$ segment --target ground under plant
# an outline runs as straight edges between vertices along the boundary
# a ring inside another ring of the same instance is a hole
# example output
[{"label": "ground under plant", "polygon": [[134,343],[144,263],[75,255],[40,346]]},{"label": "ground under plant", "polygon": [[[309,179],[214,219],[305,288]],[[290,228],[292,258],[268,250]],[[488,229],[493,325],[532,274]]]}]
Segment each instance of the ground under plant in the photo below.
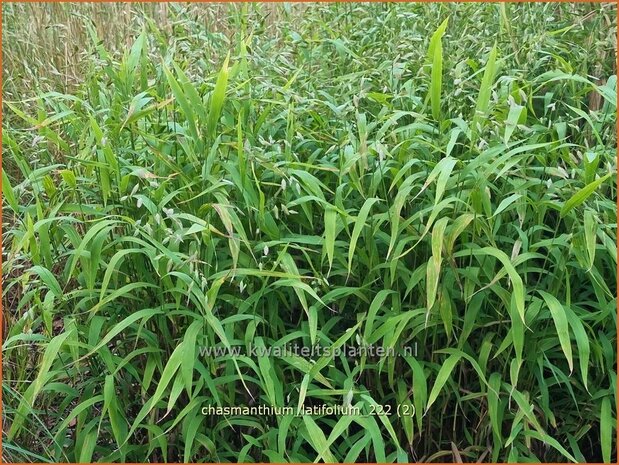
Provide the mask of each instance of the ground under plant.
[{"label": "ground under plant", "polygon": [[[451,462],[611,462],[615,455],[617,335],[616,4],[376,4],[88,5],[3,5],[2,257],[3,347],[3,456],[4,461],[135,462]],[[317,408],[317,414],[215,413],[205,407]],[[351,414],[320,412],[322,406],[351,408]],[[115,44],[105,24],[126,34]],[[283,350],[292,346],[314,349],[311,354]]]}]

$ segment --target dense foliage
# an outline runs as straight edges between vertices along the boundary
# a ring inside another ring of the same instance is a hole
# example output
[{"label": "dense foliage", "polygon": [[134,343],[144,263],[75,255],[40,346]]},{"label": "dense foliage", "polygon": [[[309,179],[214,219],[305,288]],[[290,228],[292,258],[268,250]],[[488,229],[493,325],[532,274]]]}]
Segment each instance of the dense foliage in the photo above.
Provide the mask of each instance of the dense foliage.
[{"label": "dense foliage", "polygon": [[[76,5],[53,7],[81,26],[82,44],[72,43],[62,31],[48,49],[75,57],[72,76],[63,76],[63,61],[21,41],[19,28],[38,7],[4,4],[3,157],[3,453],[8,461],[237,461],[246,462],[379,461],[615,461],[617,268],[616,151],[616,5],[472,4],[170,5],[164,16],[144,5],[129,8],[133,39],[111,46],[100,38],[108,24],[88,20]],[[206,406],[356,406],[358,413],[302,415],[202,414]],[[293,345],[329,349],[380,347],[388,352],[351,356],[251,353],[251,348],[279,349]],[[219,24],[206,20],[216,8]]]}]

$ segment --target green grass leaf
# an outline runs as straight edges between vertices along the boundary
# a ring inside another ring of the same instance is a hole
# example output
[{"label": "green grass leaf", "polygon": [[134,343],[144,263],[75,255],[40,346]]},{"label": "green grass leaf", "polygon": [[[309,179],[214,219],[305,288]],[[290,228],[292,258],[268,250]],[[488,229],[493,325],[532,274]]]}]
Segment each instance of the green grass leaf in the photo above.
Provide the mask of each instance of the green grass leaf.
[{"label": "green grass leaf", "polygon": [[488,112],[492,88],[496,71],[497,46],[495,44],[489,53],[481,83],[472,124],[472,131],[474,135],[474,141],[479,135],[479,131],[478,127],[486,116]]},{"label": "green grass leaf", "polygon": [[217,126],[223,107],[228,80],[229,71],[228,69],[230,54],[228,53],[220,71],[211,97],[208,115],[207,128],[208,135],[211,140],[214,140],[217,130]]},{"label": "green grass leaf", "polygon": [[323,459],[327,463],[335,463],[336,461],[329,449],[326,438],[323,432],[313,419],[308,415],[303,415],[303,421],[308,433],[308,439],[318,454],[317,460]]},{"label": "green grass leaf", "polygon": [[571,210],[580,205],[584,203],[588,197],[592,195],[595,190],[608,179],[609,179],[612,173],[607,173],[607,174],[590,183],[586,186],[580,190],[567,200],[562,208],[560,213],[562,218],[566,216]]},{"label": "green grass leaf", "polygon": [[569,365],[570,373],[573,371],[573,361],[568,320],[567,313],[563,306],[555,297],[544,291],[538,291],[545,301],[551,313],[557,333],[560,344]]},{"label": "green grass leaf", "polygon": [[355,222],[350,242],[348,256],[348,275],[350,275],[352,268],[352,264],[358,240],[362,230],[366,225],[366,221],[369,214],[371,207],[377,202],[381,200],[377,198],[368,198],[364,203],[360,210]]},{"label": "green grass leaf", "polygon": [[449,356],[442,365],[437,374],[435,382],[429,396],[425,411],[427,412],[437,399],[441,391],[448,380],[454,368],[459,362],[461,358],[461,354],[454,353]]},{"label": "green grass leaf", "polygon": [[449,18],[446,18],[439,26],[432,36],[430,40],[428,55],[429,60],[432,64],[431,71],[430,96],[432,111],[432,115],[435,120],[438,120],[440,115],[442,83],[443,60],[442,37],[446,30]]},{"label": "green grass leaf", "polygon": [[600,442],[602,450],[602,455],[604,463],[610,463],[611,461],[612,441],[613,443],[612,433],[613,425],[615,422],[612,417],[610,397],[607,396],[602,399],[600,411]]}]

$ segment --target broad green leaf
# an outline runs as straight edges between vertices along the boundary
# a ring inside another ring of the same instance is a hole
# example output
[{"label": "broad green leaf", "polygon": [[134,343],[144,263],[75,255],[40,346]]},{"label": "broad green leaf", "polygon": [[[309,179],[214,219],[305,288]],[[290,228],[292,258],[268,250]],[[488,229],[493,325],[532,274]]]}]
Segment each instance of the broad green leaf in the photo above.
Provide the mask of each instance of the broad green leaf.
[{"label": "broad green leaf", "polygon": [[612,435],[613,424],[617,424],[612,418],[610,397],[607,396],[602,399],[600,413],[600,440],[602,451],[602,455],[604,463],[611,463]]},{"label": "broad green leaf", "polygon": [[513,103],[515,104],[510,105],[510,108],[505,124],[504,136],[503,141],[505,145],[508,145],[510,139],[513,133],[517,126],[522,114],[525,109],[523,106]]},{"label": "broad green leaf", "polygon": [[7,202],[15,214],[19,213],[19,208],[18,203],[9,179],[4,169],[2,169],[2,193],[3,197]]},{"label": "broad green leaf", "polygon": [[585,239],[589,261],[589,268],[591,269],[594,264],[596,248],[596,243],[597,221],[592,211],[586,210],[584,216],[584,225]]},{"label": "broad green leaf", "polygon": [[487,116],[493,83],[496,71],[497,46],[495,44],[489,53],[481,83],[472,124],[472,128],[474,136],[474,141],[479,135],[479,126],[481,125],[481,121]]},{"label": "broad green leaf", "polygon": [[428,412],[430,408],[436,400],[445,384],[448,380],[451,373],[460,360],[462,355],[456,354],[452,354],[445,360],[437,374],[435,382],[428,398],[428,402],[425,411]]},{"label": "broad green leaf", "polygon": [[356,219],[349,247],[348,260],[348,271],[347,275],[349,276],[351,272],[352,268],[352,263],[357,243],[362,230],[366,224],[366,221],[369,214],[370,210],[374,203],[378,202],[380,200],[377,198],[368,198],[364,203],[360,210],[358,215]]},{"label": "broad green leaf", "polygon": [[203,321],[199,320],[195,320],[187,329],[183,340],[184,348],[184,352],[182,356],[183,360],[181,368],[181,373],[187,393],[191,398],[192,392],[193,375],[196,358],[196,344],[198,336],[203,327]]},{"label": "broad green leaf", "polygon": [[189,126],[190,133],[196,141],[200,140],[197,123],[193,107],[189,102],[182,87],[180,85],[167,66],[163,65],[163,70],[171,89],[175,99],[176,99]]},{"label": "broad green leaf", "polygon": [[307,415],[303,415],[303,421],[308,433],[308,438],[312,446],[318,454],[318,460],[322,459],[327,463],[333,463],[337,462],[329,449],[329,447],[325,436],[323,432],[313,419]]},{"label": "broad green leaf", "polygon": [[229,71],[228,68],[230,54],[228,53],[220,71],[211,97],[207,123],[207,129],[208,135],[211,140],[215,139],[218,121],[219,121],[223,107],[228,80]]},{"label": "broad green leaf", "polygon": [[582,378],[585,389],[589,390],[588,385],[588,376],[590,356],[591,350],[589,337],[581,320],[570,307],[564,306],[564,307],[570,327],[575,337],[578,351],[579,363]]},{"label": "broad green leaf", "polygon": [[432,256],[428,262],[427,271],[427,280],[426,297],[427,301],[426,306],[428,313],[431,310],[436,299],[442,261],[442,252],[446,226],[448,221],[446,216],[435,223],[432,234]]},{"label": "broad green leaf", "polygon": [[566,311],[563,306],[555,297],[548,293],[542,290],[538,291],[545,301],[551,313],[555,326],[561,347],[565,355],[570,369],[570,374],[573,370],[573,361],[571,344],[570,339],[569,326]]},{"label": "broad green leaf", "polygon": [[325,236],[325,244],[326,252],[329,264],[329,273],[332,267],[334,256],[336,233],[336,229],[337,211],[333,208],[327,207],[324,212]]},{"label": "broad green leaf", "polygon": [[41,266],[37,265],[31,268],[30,271],[38,275],[45,284],[52,294],[57,298],[61,299],[63,295],[62,290],[55,276],[47,269]]},{"label": "broad green leaf", "polygon": [[580,190],[576,193],[566,202],[561,210],[561,218],[565,217],[572,209],[580,205],[603,183],[613,174],[609,173],[592,182]]},{"label": "broad green leaf", "polygon": [[438,120],[440,115],[442,83],[443,61],[442,38],[446,30],[448,23],[448,18],[446,18],[440,25],[431,37],[428,52],[428,58],[432,65],[431,72],[430,95],[433,119]]}]

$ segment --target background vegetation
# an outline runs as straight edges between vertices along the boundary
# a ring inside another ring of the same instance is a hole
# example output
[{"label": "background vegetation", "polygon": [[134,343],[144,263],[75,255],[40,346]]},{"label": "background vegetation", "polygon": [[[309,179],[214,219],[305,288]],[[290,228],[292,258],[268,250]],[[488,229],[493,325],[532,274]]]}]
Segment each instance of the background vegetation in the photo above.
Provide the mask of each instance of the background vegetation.
[{"label": "background vegetation", "polygon": [[[3,461],[240,461],[245,462],[380,461],[615,461],[616,389],[616,4],[311,4],[307,5],[3,4],[3,424]],[[397,351],[397,358],[200,356],[198,347],[271,347],[293,344],[328,347],[379,345]],[[390,416],[203,416],[202,405],[357,405],[367,413],[377,404],[393,406]],[[404,348],[415,346],[417,356],[404,356]]]}]

